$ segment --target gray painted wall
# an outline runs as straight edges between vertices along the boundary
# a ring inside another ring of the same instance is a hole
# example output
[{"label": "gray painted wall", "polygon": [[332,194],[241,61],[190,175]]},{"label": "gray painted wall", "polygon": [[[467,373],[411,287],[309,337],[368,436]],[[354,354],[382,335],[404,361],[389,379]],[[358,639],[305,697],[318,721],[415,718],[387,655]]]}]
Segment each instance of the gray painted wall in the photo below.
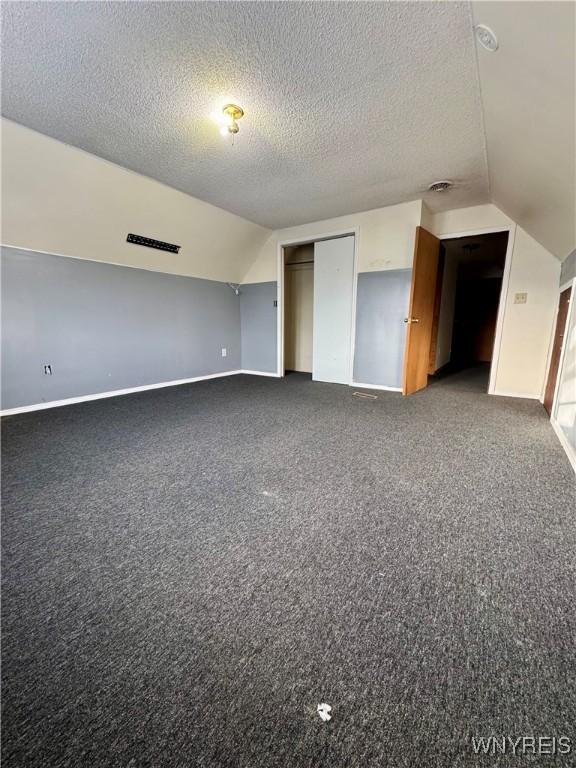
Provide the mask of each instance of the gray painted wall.
[{"label": "gray painted wall", "polygon": [[[1,247],[2,279],[2,408],[5,409],[241,369],[275,373],[277,362],[277,282],[242,284],[239,298],[223,283]],[[396,387],[401,387],[405,328],[403,321],[408,309],[411,270],[392,270],[358,274],[358,284],[354,381]],[[43,365],[50,364],[54,375],[44,375]],[[227,358],[220,356],[223,347],[227,348]]]},{"label": "gray painted wall", "polygon": [[246,370],[253,370],[276,373],[277,369],[277,308],[273,305],[277,298],[277,282],[273,282],[246,284],[240,285],[241,333],[241,367]]},{"label": "gray painted wall", "polygon": [[411,269],[359,273],[358,278],[358,288],[356,306],[356,330],[354,372],[354,381],[393,387],[402,387],[405,328],[404,320],[408,311],[411,281]]},{"label": "gray painted wall", "polygon": [[[225,283],[172,275],[2,247],[2,409],[240,369],[240,301]],[[53,376],[43,375],[43,364],[52,364]],[[222,358],[222,347],[227,348],[227,358]]]},{"label": "gray painted wall", "polygon": [[576,249],[562,262],[561,269],[560,286],[576,277]]}]

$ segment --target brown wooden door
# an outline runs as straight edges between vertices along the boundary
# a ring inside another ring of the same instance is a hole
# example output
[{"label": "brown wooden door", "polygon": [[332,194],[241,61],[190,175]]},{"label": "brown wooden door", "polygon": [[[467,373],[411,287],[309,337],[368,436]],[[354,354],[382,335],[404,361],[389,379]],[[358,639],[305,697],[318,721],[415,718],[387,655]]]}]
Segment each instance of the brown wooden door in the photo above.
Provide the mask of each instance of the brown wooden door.
[{"label": "brown wooden door", "polygon": [[564,335],[571,293],[571,288],[567,288],[560,295],[555,332],[549,369],[543,404],[547,412],[551,415],[553,401]]},{"label": "brown wooden door", "polygon": [[428,374],[436,292],[437,276],[440,252],[440,240],[421,227],[417,227],[409,309],[409,314],[406,320],[407,326],[404,365],[403,395],[408,395],[426,387],[428,383]]}]

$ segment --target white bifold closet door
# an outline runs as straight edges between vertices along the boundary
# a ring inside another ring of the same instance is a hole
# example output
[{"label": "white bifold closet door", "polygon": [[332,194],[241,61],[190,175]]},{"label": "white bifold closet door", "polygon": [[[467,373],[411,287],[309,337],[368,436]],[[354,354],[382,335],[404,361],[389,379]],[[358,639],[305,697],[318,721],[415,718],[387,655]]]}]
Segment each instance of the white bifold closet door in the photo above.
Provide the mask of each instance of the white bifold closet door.
[{"label": "white bifold closet door", "polygon": [[351,349],[354,281],[354,235],[317,242],[314,246],[314,306],[313,329],[313,380],[345,384],[351,384]]}]

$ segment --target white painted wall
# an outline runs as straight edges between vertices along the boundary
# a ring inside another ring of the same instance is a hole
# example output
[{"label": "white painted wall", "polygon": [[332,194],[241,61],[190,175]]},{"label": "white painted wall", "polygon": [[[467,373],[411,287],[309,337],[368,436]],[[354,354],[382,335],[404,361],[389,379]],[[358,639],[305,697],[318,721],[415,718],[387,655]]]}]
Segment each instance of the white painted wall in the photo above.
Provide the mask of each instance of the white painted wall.
[{"label": "white painted wall", "polygon": [[[540,398],[544,387],[547,360],[558,298],[558,286],[560,271],[560,262],[494,205],[490,204],[436,214],[433,218],[433,232],[437,237],[497,227],[511,226],[515,233],[508,291],[504,301],[504,315],[496,382],[496,394],[509,394],[526,397]],[[514,304],[514,293],[528,292],[527,304]]]},{"label": "white painted wall", "polygon": [[446,211],[432,215],[428,220],[431,232],[439,237],[451,234],[483,229],[509,226],[515,223],[492,203],[482,205]]},{"label": "white painted wall", "polygon": [[[439,237],[500,227],[511,227],[515,236],[508,293],[505,299],[504,318],[496,383],[496,393],[538,398],[543,390],[548,352],[557,302],[560,262],[494,205],[488,204],[432,214],[421,201],[413,202],[277,231],[271,234],[260,250],[256,259],[244,276],[243,283],[277,280],[277,244],[284,241],[313,238],[348,228],[358,228],[358,272],[388,269],[412,268],[415,230],[421,223]],[[514,305],[514,294],[518,292],[528,292],[527,305]]]},{"label": "white painted wall", "polygon": [[560,284],[563,285],[567,283],[576,277],[576,250],[573,250],[566,259],[564,259],[561,265],[561,273]]},{"label": "white painted wall", "polygon": [[576,461],[576,307],[573,289],[565,333],[565,339],[561,365],[558,376],[558,387],[553,417],[562,431],[570,449],[569,453]]},{"label": "white painted wall", "polygon": [[[8,121],[2,119],[2,243],[17,247],[209,279],[248,283],[277,280],[277,245],[280,241],[312,238],[348,229],[358,229],[358,272],[408,268],[412,266],[415,228],[423,222],[438,236],[491,227],[514,225],[513,221],[492,204],[431,215],[420,200],[272,232],[164,185]],[[517,226],[495,389],[536,398],[543,390],[547,354],[556,310],[560,263],[522,229]],[[181,244],[181,252],[176,255],[135,246],[124,242],[129,231]],[[527,305],[513,305],[514,293],[524,291],[529,293]]]},{"label": "white painted wall", "polygon": [[434,215],[428,207],[424,201],[422,201],[421,226],[428,230],[428,231],[432,232],[434,225]]},{"label": "white painted wall", "polygon": [[[508,293],[506,298],[504,319],[496,381],[496,392],[509,392],[527,396],[540,397],[545,386],[546,365],[558,300],[558,286],[560,271],[560,263],[521,228],[517,227],[512,260]],[[516,292],[528,292],[527,304],[514,304]]]},{"label": "white painted wall", "polygon": [[[2,137],[2,243],[27,249],[118,264],[164,272],[239,283],[271,231],[144,176],[132,172],[7,120],[1,121]],[[179,255],[125,243],[129,231],[182,245]]]},{"label": "white painted wall", "polygon": [[279,242],[315,239],[324,235],[347,230],[358,229],[358,272],[411,268],[412,264],[416,227],[421,224],[422,210],[422,201],[412,202],[279,230],[272,233],[264,244],[254,262],[246,272],[243,278],[243,283],[265,282],[277,279],[277,248]]}]

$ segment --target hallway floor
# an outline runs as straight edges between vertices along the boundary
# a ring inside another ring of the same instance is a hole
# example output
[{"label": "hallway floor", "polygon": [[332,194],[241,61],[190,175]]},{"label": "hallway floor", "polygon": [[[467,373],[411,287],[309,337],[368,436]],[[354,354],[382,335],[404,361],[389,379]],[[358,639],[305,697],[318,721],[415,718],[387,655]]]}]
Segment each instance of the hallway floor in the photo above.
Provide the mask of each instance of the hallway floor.
[{"label": "hallway floor", "polygon": [[[576,489],[572,470],[539,403],[479,394],[473,377],[460,376],[409,398],[379,392],[377,401],[354,398],[351,387],[314,383],[295,373],[283,380],[238,376],[6,418],[3,424],[3,755],[7,768],[184,768],[389,768],[543,765],[542,758],[476,755],[470,739],[489,735],[570,737],[576,750],[576,517]],[[573,764],[573,755],[543,758],[558,768]],[[317,704],[332,705],[331,722],[319,719]]]},{"label": "hallway floor", "polygon": [[481,394],[487,394],[488,390],[490,374],[490,363],[477,363],[470,365],[455,365],[447,367],[440,372],[429,377],[429,386],[447,386],[453,389],[460,389]]}]

